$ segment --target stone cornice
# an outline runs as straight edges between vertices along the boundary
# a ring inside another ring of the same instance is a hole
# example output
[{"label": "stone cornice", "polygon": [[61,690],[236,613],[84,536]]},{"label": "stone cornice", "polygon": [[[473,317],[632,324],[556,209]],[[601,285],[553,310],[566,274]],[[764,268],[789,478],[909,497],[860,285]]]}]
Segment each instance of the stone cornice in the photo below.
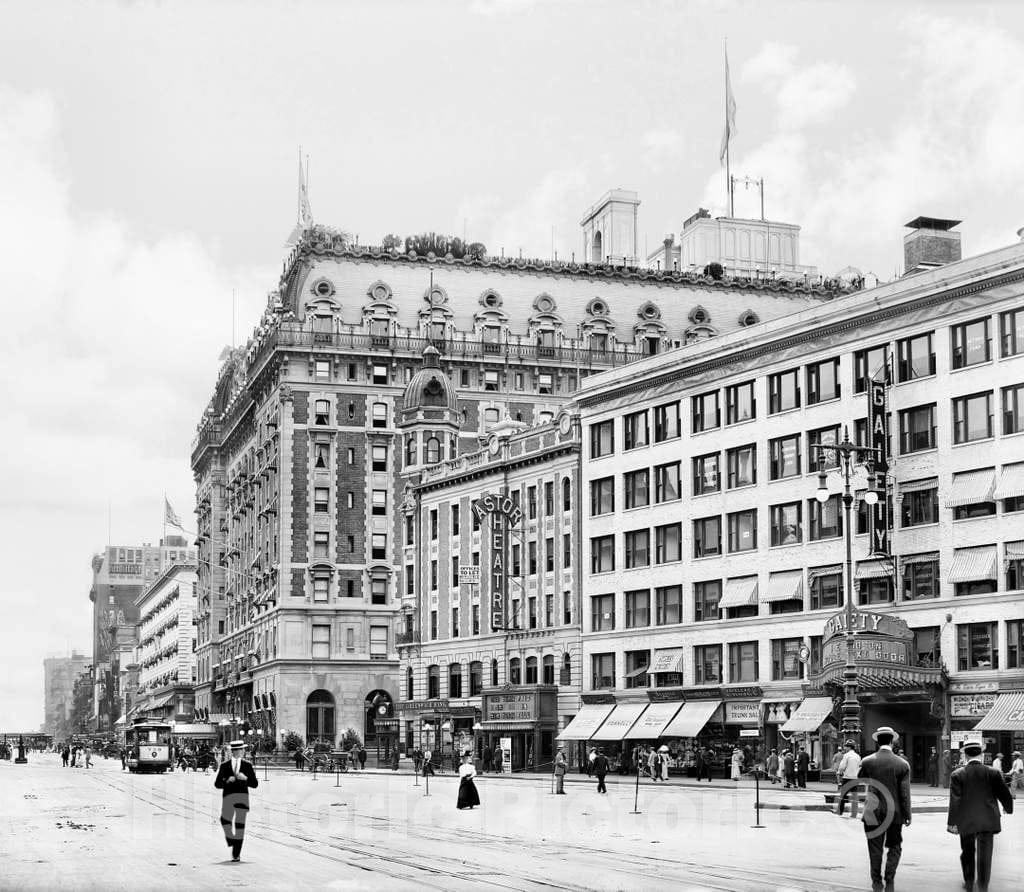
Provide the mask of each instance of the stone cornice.
[{"label": "stone cornice", "polygon": [[580,451],[581,445],[579,440],[572,440],[539,449],[524,455],[512,457],[495,456],[494,460],[485,464],[453,472],[442,477],[423,482],[411,484],[414,491],[421,494],[492,476],[497,473],[511,472],[515,469],[538,464],[550,459]]}]

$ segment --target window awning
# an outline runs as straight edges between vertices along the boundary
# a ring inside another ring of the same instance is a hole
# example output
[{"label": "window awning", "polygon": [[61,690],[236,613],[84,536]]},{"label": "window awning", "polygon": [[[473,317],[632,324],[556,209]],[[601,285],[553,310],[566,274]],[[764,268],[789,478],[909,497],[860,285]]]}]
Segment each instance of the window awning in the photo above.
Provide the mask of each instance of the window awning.
[{"label": "window awning", "polygon": [[637,668],[631,671],[626,673],[624,677],[628,679],[636,678],[640,676],[649,672],[649,667],[645,665]]},{"label": "window awning", "polygon": [[954,475],[951,489],[944,506],[951,508],[992,501],[995,487],[995,468]]},{"label": "window awning", "polygon": [[996,565],[997,565],[996,547],[993,545],[977,547],[955,549],[954,555],[948,578],[949,583],[958,583],[989,579],[997,579]]},{"label": "window awning", "polygon": [[173,692],[172,694],[167,694],[155,700],[151,703],[142,707],[145,710],[150,710],[160,708],[164,706],[172,700],[174,696]]},{"label": "window awning", "polygon": [[481,726],[482,730],[487,732],[520,731],[530,731],[535,730],[539,724],[532,721],[511,721],[491,720],[481,722]]},{"label": "window awning", "polygon": [[748,576],[737,578],[727,579],[724,592],[718,606],[722,609],[749,606],[756,604],[758,588],[758,576]]},{"label": "window awning", "polygon": [[900,493],[905,493],[923,491],[938,488],[938,481],[935,477],[920,480],[905,482],[898,482],[897,485]]},{"label": "window awning", "polygon": [[868,560],[864,561],[858,561],[854,579],[858,581],[865,579],[886,578],[890,578],[892,574],[892,565],[888,561],[878,560]]},{"label": "window awning", "polygon": [[769,577],[767,589],[761,596],[761,602],[772,602],[784,600],[803,600],[803,570],[797,570],[772,573]]},{"label": "window awning", "polygon": [[591,736],[590,740],[603,741],[621,741],[631,729],[636,721],[647,707],[649,703],[624,703],[616,706],[613,711],[605,720],[598,730]]},{"label": "window awning", "polygon": [[691,738],[699,734],[708,721],[721,704],[721,700],[708,700],[706,701],[692,701],[684,702],[682,707],[676,715],[662,731],[661,737],[686,737]]},{"label": "window awning", "polygon": [[999,481],[994,494],[995,498],[999,500],[1024,497],[1024,463],[1003,466],[1001,470]]},{"label": "window awning", "polygon": [[931,563],[939,560],[939,552],[932,552],[901,556],[900,561],[905,566],[914,564]]},{"label": "window awning", "polygon": [[614,704],[584,704],[579,712],[572,720],[558,735],[556,740],[585,740],[589,739],[614,708]]},{"label": "window awning", "polygon": [[649,674],[668,673],[677,673],[682,672],[683,648],[679,648],[659,649],[655,651],[651,664],[648,668]]},{"label": "window awning", "polygon": [[1024,558],[1024,540],[1020,541],[1008,542],[1004,545],[1005,550],[1005,558],[1008,560],[1012,560]]},{"label": "window awning", "polygon": [[659,702],[650,704],[623,739],[656,739],[662,736],[665,728],[672,720],[683,705],[681,701],[673,701],[669,702]]},{"label": "window awning", "polygon": [[975,726],[975,730],[1024,731],[1024,691],[1001,693],[997,694],[995,702],[987,714]]},{"label": "window awning", "polygon": [[831,713],[833,708],[833,702],[831,698],[807,698],[801,702],[799,706],[786,723],[781,726],[780,731],[786,733],[816,731]]},{"label": "window awning", "polygon": [[840,575],[844,572],[844,568],[841,564],[811,568],[808,572],[808,584],[812,583],[818,578],[823,576]]}]

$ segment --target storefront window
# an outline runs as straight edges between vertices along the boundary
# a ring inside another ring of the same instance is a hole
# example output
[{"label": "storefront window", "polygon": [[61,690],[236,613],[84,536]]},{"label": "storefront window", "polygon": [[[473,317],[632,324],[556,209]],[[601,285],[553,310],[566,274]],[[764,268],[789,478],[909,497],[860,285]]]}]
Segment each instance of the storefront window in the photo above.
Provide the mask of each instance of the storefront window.
[{"label": "storefront window", "polygon": [[998,632],[996,623],[976,623],[957,626],[958,654],[958,669],[962,671],[998,669]]}]

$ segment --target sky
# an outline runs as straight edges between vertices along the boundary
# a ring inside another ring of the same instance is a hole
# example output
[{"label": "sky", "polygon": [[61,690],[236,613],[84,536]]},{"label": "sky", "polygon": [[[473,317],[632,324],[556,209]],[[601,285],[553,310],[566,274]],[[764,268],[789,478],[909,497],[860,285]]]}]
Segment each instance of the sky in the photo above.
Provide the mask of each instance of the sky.
[{"label": "sky", "polygon": [[[190,528],[195,497],[188,459],[195,426],[210,396],[222,347],[247,337],[280,273],[284,242],[295,221],[298,153],[308,154],[313,217],[376,244],[386,233],[444,232],[484,242],[490,251],[564,257],[581,250],[579,218],[610,187],[639,191],[641,242],[652,250],[700,206],[724,214],[727,187],[718,156],[724,121],[725,39],[738,117],[731,152],[733,174],[764,179],[766,216],[802,226],[801,261],[829,274],[849,265],[888,281],[901,271],[903,224],[919,215],[958,218],[966,256],[1010,244],[1024,223],[1024,7],[1012,2],[655,2],[651,0],[467,0],[463,2],[9,2],[0,2],[0,237],[3,265],[0,377],[7,386],[5,430],[0,440],[0,538],[4,570],[0,608],[0,730],[38,728],[43,716],[43,657],[91,649],[90,556],[106,545],[158,541],[165,495]],[[758,194],[739,188],[736,215],[758,216]]]}]

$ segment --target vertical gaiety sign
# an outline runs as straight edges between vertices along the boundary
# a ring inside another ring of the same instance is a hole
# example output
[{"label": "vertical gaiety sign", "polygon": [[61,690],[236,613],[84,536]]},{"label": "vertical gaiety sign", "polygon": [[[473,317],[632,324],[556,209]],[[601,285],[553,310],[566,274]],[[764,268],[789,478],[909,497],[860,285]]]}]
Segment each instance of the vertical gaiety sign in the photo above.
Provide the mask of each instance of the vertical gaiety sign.
[{"label": "vertical gaiety sign", "polygon": [[878,481],[882,484],[878,502],[873,506],[869,506],[870,516],[870,526],[871,554],[890,555],[890,549],[887,489],[884,482],[888,471],[888,448],[887,385],[888,369],[886,365],[875,377],[870,379],[868,394],[869,398],[868,415],[869,445],[875,449],[869,464]]},{"label": "vertical gaiety sign", "polygon": [[522,510],[509,495],[483,492],[472,508],[482,526],[486,524],[489,530],[489,552],[488,561],[490,626],[492,632],[506,629],[509,576],[508,572],[509,528],[521,524]]}]

